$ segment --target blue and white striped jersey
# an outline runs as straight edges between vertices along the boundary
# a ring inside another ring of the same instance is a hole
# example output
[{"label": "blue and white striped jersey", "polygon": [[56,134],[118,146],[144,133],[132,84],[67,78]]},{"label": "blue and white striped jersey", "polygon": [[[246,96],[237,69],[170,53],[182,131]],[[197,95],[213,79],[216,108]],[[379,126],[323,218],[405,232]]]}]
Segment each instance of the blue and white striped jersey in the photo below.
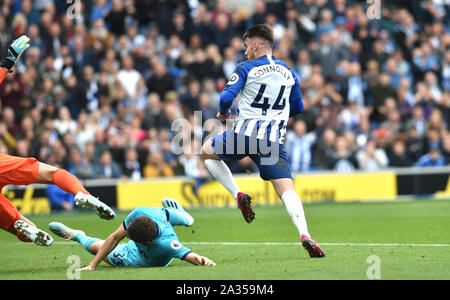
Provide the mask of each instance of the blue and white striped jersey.
[{"label": "blue and white striped jersey", "polygon": [[[301,111],[303,107],[302,99],[299,84],[295,74],[283,61],[277,60],[271,56],[266,55],[255,59],[243,62],[237,65],[235,70],[222,93],[228,93],[232,95],[233,99],[240,93],[238,105],[238,114],[234,124],[234,132],[264,140],[268,140],[282,144],[286,133],[286,128],[288,120],[294,109],[296,114]],[[223,103],[221,95],[221,113],[225,113],[231,103]]]}]

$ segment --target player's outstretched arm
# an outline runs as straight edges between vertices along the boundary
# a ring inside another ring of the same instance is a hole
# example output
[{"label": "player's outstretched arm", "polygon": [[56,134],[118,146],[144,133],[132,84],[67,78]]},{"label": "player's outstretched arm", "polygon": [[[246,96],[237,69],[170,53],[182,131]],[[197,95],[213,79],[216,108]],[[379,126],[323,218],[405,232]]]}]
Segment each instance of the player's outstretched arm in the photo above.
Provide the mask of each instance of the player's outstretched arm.
[{"label": "player's outstretched arm", "polygon": [[191,252],[186,256],[184,260],[191,263],[195,265],[208,266],[216,266],[216,263],[208,258],[203,256],[201,256],[193,252]]},{"label": "player's outstretched arm", "polygon": [[22,36],[15,40],[13,42],[9,47],[8,50],[7,57],[3,59],[0,63],[0,66],[10,72],[12,68],[19,60],[24,51],[30,47],[30,43],[29,45],[30,40],[26,35],[22,35]]},{"label": "player's outstretched arm", "polygon": [[219,112],[216,116],[221,122],[225,122],[230,116],[230,113],[222,114]]},{"label": "player's outstretched arm", "polygon": [[[295,79],[295,84],[292,89],[291,92],[289,100],[290,106],[290,113],[289,117],[291,117],[295,116],[303,111],[304,106],[303,105],[302,96],[300,88],[300,86],[296,77],[294,77]],[[293,76],[294,76],[296,75],[294,73]]]},{"label": "player's outstretched arm", "polygon": [[22,36],[15,40],[10,46],[8,50],[7,57],[0,61],[0,84],[5,79],[6,73],[11,71],[12,67],[17,63],[24,51],[30,47],[29,43],[30,39],[26,35],[22,35]]},{"label": "player's outstretched arm", "polygon": [[94,258],[89,265],[85,267],[80,269],[80,271],[88,271],[93,270],[107,257],[109,253],[115,249],[115,248],[120,242],[122,240],[126,237],[126,232],[123,226],[123,224],[121,224],[117,230],[113,233],[106,239]]},{"label": "player's outstretched arm", "polygon": [[219,112],[216,116],[219,120],[223,122],[227,119],[228,119],[230,115],[230,111],[229,110],[236,96],[231,92],[227,90],[223,90],[220,96],[219,103]]}]

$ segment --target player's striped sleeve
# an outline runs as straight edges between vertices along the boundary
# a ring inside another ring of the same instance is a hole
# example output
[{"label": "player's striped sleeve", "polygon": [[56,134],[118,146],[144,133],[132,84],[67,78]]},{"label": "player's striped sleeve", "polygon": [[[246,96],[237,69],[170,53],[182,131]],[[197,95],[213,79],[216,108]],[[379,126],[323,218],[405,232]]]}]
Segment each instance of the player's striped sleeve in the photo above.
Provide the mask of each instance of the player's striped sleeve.
[{"label": "player's striped sleeve", "polygon": [[295,80],[295,84],[292,88],[289,100],[290,108],[290,112],[289,117],[292,117],[302,112],[303,110],[303,103],[302,96],[299,83],[297,78],[296,77],[294,73],[293,75]]},{"label": "player's striped sleeve", "polygon": [[235,97],[238,95],[244,86],[247,78],[247,71],[244,63],[239,63],[236,67],[220,96],[219,103],[219,112],[223,115],[227,113],[233,102]]}]

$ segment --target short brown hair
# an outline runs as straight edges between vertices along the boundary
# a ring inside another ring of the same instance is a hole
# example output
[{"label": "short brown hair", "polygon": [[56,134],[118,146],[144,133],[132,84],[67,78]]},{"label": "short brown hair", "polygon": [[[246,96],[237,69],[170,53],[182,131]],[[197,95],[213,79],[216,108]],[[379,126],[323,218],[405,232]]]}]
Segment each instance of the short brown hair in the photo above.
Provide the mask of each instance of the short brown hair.
[{"label": "short brown hair", "polygon": [[158,229],[158,225],[152,220],[148,217],[142,216],[131,221],[126,229],[127,234],[128,238],[138,243],[146,244],[154,240],[157,236],[159,231]]},{"label": "short brown hair", "polygon": [[243,36],[243,40],[247,39],[248,38],[257,37],[261,38],[265,40],[269,43],[271,47],[273,47],[274,41],[273,32],[272,28],[268,25],[264,24],[257,24],[247,29]]}]

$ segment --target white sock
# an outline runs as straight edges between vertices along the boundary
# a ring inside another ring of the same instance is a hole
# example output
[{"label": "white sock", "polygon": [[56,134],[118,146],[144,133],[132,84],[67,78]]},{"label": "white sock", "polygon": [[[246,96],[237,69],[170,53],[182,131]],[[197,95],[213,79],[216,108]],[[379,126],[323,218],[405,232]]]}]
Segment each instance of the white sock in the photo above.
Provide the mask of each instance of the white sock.
[{"label": "white sock", "polygon": [[308,230],[306,221],[302,204],[300,199],[295,191],[296,190],[288,190],[281,196],[282,200],[291,219],[298,231],[301,237],[302,234],[310,237]]},{"label": "white sock", "polygon": [[209,171],[214,177],[217,181],[221,183],[231,194],[237,200],[237,196],[239,189],[234,179],[230,170],[226,164],[221,160],[205,159],[205,165]]}]

